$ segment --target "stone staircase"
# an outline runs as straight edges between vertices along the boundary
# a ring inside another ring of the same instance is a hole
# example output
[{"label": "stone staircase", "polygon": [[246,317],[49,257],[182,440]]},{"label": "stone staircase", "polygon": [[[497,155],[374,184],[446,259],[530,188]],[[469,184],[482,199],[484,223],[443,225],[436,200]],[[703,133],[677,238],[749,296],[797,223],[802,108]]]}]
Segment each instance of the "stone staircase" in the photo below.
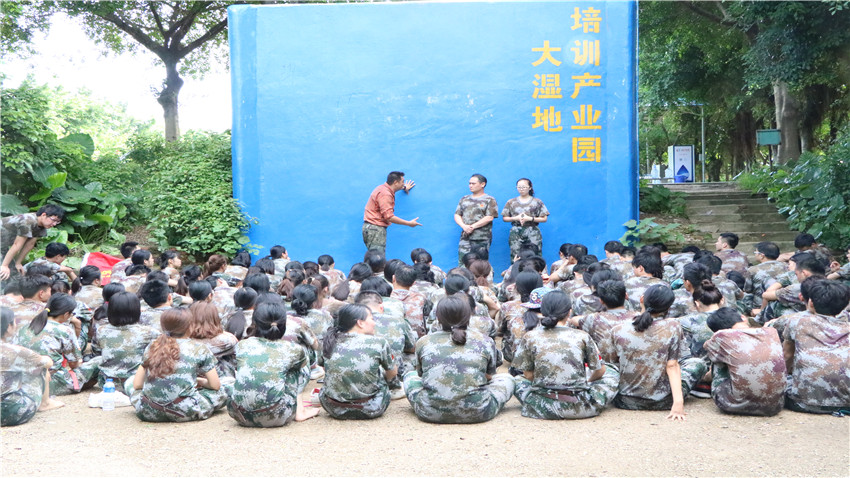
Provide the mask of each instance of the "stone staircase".
[{"label": "stone staircase", "polygon": [[769,202],[766,194],[754,194],[738,187],[736,183],[690,183],[664,184],[668,189],[686,194],[687,211],[689,222],[698,230],[712,235],[712,241],[703,246],[713,252],[715,239],[720,232],[736,232],[740,240],[737,249],[750,256],[754,253],[754,245],[763,241],[775,242],[783,253],[793,251],[796,232],[790,230],[785,218],[777,210],[774,204]]}]

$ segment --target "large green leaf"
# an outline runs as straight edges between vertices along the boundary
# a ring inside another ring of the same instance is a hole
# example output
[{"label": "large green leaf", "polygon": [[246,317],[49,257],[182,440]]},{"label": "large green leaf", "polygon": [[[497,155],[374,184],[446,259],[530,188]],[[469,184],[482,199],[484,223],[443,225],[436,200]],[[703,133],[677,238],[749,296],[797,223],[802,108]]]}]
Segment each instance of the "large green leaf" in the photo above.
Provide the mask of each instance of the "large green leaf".
[{"label": "large green leaf", "polygon": [[9,194],[5,194],[0,197],[0,211],[4,214],[22,214],[28,212],[27,207],[22,204],[20,200],[16,196]]},{"label": "large green leaf", "polygon": [[60,187],[64,186],[65,182],[67,178],[67,172],[57,172],[57,173],[50,175],[47,179],[48,184],[52,189],[56,189]]},{"label": "large green leaf", "polygon": [[76,144],[81,146],[84,152],[87,156],[91,157],[95,149],[94,142],[91,136],[87,134],[81,133],[73,133],[59,140],[63,142]]},{"label": "large green leaf", "polygon": [[107,224],[111,224],[114,220],[113,216],[108,215],[104,214],[92,214],[87,218],[95,221]]}]

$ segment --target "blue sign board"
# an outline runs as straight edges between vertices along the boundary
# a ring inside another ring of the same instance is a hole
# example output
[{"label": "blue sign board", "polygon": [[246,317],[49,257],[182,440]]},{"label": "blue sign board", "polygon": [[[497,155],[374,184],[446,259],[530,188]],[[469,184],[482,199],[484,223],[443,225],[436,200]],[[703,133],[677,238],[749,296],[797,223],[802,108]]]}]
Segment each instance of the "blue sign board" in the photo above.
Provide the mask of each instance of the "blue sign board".
[{"label": "blue sign board", "polygon": [[[310,4],[274,6],[236,5],[228,8],[232,74],[234,195],[260,223],[251,230],[252,243],[263,245],[263,255],[274,244],[285,245],[294,259],[315,260],[321,254],[332,254],[343,271],[366,253],[361,234],[364,207],[371,191],[396,169],[417,183],[409,195],[397,193],[395,215],[407,219],[418,217],[423,227],[389,226],[387,256],[408,261],[411,248],[425,247],[442,268],[455,266],[460,229],[452,219],[459,199],[469,193],[467,183],[473,172],[488,177],[486,192],[496,198],[500,211],[507,200],[517,196],[516,180],[531,178],[536,196],[545,202],[552,216],[541,227],[545,260],[556,260],[561,242],[582,243],[599,255],[606,240],[617,239],[624,233],[623,223],[637,217],[636,128],[636,21],[635,2],[555,2]],[[491,261],[498,272],[509,265],[508,232],[511,226],[499,217],[494,221]]]}]

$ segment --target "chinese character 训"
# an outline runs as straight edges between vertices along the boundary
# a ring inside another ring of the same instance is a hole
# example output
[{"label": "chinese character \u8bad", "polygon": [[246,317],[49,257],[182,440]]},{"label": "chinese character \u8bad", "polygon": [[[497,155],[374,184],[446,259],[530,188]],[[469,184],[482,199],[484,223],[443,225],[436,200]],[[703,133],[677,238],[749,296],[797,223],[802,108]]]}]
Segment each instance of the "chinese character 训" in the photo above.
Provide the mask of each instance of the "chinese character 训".
[{"label": "chinese character \u8bad", "polygon": [[599,33],[599,26],[602,18],[599,15],[601,11],[592,7],[585,9],[580,12],[578,7],[575,7],[574,14],[570,16],[574,21],[573,25],[570,29],[575,30],[583,27],[583,33]]},{"label": "chinese character \u8bad", "polygon": [[544,131],[551,132],[557,132],[562,131],[563,127],[561,125],[561,111],[555,111],[554,107],[550,107],[541,111],[540,107],[538,106],[533,114],[535,121],[531,128],[543,127]]},{"label": "chinese character \u8bad", "polygon": [[601,162],[601,138],[585,137],[576,137],[572,139],[572,156],[573,162]]},{"label": "chinese character \u8bad", "polygon": [[559,98],[563,98],[560,86],[560,74],[534,74],[535,80],[533,83],[536,86],[532,97],[536,99]]},{"label": "chinese character \u8bad", "polygon": [[601,125],[596,124],[601,114],[600,110],[594,110],[593,105],[581,105],[579,110],[574,110],[572,113],[576,124],[571,126],[571,129],[581,130],[598,129],[602,129]]},{"label": "chinese character \u8bad", "polygon": [[572,80],[578,80],[574,85],[574,91],[570,98],[574,99],[579,95],[580,88],[585,87],[597,87],[602,86],[600,82],[592,81],[595,80],[601,80],[601,75],[591,75],[590,73],[586,73],[579,76],[572,76]]},{"label": "chinese character \u8bad", "polygon": [[545,40],[543,48],[532,48],[532,51],[537,52],[541,52],[541,57],[536,61],[532,63],[533,66],[537,66],[547,60],[550,61],[553,65],[558,66],[561,64],[561,61],[557,60],[552,56],[552,52],[560,52],[562,48],[558,47],[549,47],[549,40]]},{"label": "chinese character \u8bad", "polygon": [[577,40],[573,43],[577,46],[570,48],[574,53],[574,64],[582,65],[589,64],[598,66],[600,57],[600,44],[599,40],[595,40],[591,41],[587,40],[579,41]]}]

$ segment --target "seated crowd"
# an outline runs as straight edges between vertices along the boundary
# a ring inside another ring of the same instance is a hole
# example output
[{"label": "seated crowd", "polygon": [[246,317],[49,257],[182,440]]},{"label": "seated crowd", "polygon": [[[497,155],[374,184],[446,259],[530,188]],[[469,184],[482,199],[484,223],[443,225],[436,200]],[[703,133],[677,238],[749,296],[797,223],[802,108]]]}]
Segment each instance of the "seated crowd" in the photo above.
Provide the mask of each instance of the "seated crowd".
[{"label": "seated crowd", "polygon": [[[45,257],[26,265],[26,272],[6,282],[2,299],[2,425],[24,424],[38,411],[64,406],[51,395],[73,394],[111,382],[127,397],[142,421],[178,421],[204,420],[223,408],[242,426],[271,427],[312,418],[322,409],[336,419],[371,419],[382,415],[394,399],[406,398],[419,419],[435,423],[474,423],[493,419],[514,395],[525,418],[570,419],[593,417],[609,406],[637,410],[669,410],[668,418],[683,419],[686,397],[710,398],[725,413],[770,416],[785,408],[799,412],[832,413],[850,410],[850,287],[850,263],[840,264],[808,234],[798,236],[796,252],[782,255],[774,242],[757,244],[754,265],[736,249],[738,236],[724,232],[711,251],[690,246],[675,254],[659,243],[637,249],[608,241],[601,260],[581,244],[562,244],[558,261],[548,267],[534,244],[524,244],[508,269],[495,275],[486,250],[474,249],[462,258],[463,265],[443,273],[425,249],[413,249],[408,262],[371,250],[345,275],[328,254],[311,261],[291,260],[284,246],[273,246],[268,256],[255,261],[243,251],[230,258],[215,253],[202,265],[184,265],[177,250],[155,255],[133,241],[120,246],[124,259],[113,267],[106,286],[100,268],[88,265],[77,271],[62,265],[70,252],[65,244],[49,243]],[[302,393],[311,381],[317,381],[322,391],[304,402]]]}]

